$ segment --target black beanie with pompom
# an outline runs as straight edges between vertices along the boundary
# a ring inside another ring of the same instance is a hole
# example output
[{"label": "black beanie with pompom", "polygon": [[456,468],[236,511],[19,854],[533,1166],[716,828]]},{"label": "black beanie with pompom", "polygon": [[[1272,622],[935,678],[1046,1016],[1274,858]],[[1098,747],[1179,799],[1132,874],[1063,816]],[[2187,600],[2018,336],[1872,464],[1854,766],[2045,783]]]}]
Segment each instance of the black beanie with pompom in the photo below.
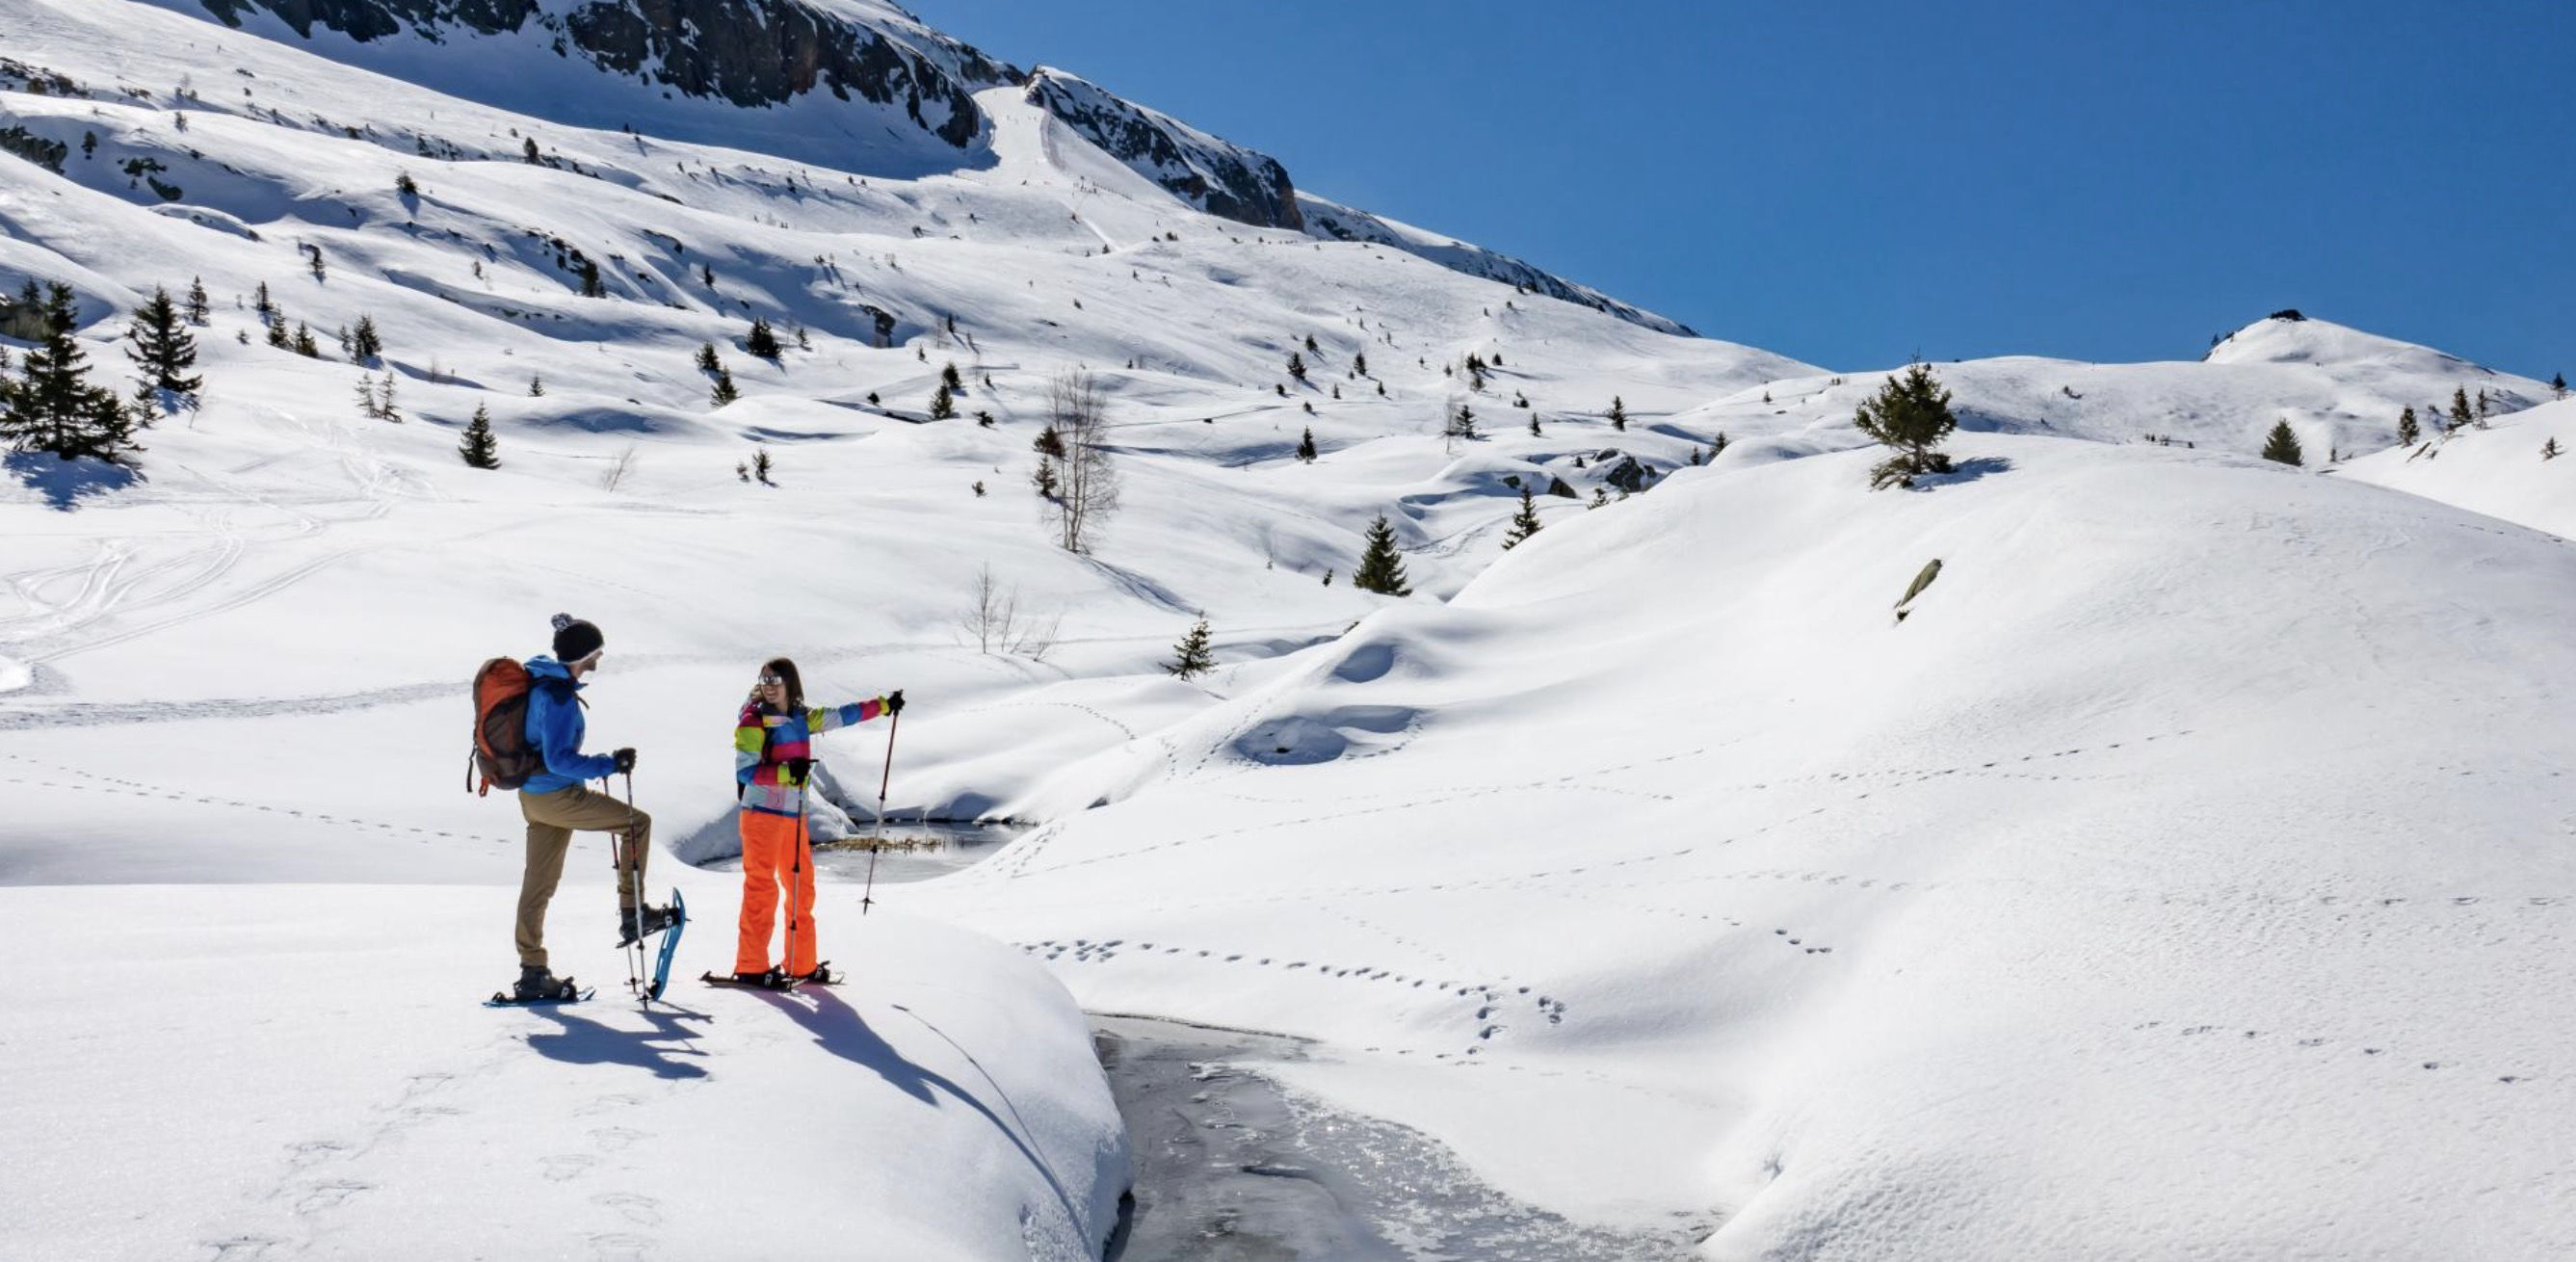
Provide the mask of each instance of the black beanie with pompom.
[{"label": "black beanie with pompom", "polygon": [[587,657],[604,646],[604,636],[594,624],[559,612],[552,618],[553,636],[553,654],[558,661],[569,664]]}]

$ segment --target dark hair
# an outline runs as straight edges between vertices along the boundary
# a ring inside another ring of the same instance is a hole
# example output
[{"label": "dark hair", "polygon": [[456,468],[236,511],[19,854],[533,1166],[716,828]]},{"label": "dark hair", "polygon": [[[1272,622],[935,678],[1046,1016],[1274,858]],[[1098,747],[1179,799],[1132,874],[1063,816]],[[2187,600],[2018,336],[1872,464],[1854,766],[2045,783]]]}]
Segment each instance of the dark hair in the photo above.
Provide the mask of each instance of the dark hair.
[{"label": "dark hair", "polygon": [[793,661],[785,657],[769,659],[762,668],[763,674],[776,674],[783,679],[786,690],[786,709],[790,714],[804,709],[804,695],[799,672]]}]

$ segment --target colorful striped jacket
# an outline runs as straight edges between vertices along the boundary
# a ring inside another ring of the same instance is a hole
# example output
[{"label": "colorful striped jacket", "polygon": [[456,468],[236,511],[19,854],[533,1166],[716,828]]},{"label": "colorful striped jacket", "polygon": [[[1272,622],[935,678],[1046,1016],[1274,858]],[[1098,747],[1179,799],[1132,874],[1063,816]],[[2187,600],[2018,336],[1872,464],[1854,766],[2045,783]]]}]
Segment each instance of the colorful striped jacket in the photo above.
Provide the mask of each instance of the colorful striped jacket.
[{"label": "colorful striped jacket", "polygon": [[739,715],[734,739],[738,783],[741,787],[741,809],[791,816],[801,815],[803,785],[784,764],[791,758],[812,758],[811,738],[814,734],[870,720],[886,712],[884,698],[873,698],[839,707],[808,707],[800,713],[773,712],[756,702],[746,705]]}]

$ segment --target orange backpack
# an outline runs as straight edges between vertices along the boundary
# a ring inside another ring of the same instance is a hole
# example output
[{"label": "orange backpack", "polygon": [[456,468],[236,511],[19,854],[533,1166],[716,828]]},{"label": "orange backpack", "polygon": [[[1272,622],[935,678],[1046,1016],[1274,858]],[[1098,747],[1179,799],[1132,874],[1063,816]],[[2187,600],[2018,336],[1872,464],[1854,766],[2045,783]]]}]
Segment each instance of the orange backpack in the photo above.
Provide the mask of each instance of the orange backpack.
[{"label": "orange backpack", "polygon": [[[479,795],[488,795],[490,788],[517,789],[544,767],[542,752],[529,744],[526,734],[532,678],[520,661],[500,656],[485,662],[475,675],[472,688],[475,705],[475,724],[466,787]],[[478,770],[482,781],[479,788],[474,784]]]}]

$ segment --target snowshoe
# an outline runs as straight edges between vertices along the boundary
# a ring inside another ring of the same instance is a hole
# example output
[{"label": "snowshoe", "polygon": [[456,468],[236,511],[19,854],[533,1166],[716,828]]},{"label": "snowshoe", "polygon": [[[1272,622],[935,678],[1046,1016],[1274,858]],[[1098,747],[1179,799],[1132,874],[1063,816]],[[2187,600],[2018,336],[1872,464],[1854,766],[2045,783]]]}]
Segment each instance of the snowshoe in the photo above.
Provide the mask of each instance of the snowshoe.
[{"label": "snowshoe", "polygon": [[832,969],[827,961],[823,961],[811,972],[795,976],[793,980],[799,985],[837,985],[845,980],[845,975]]},{"label": "snowshoe", "polygon": [[799,983],[782,969],[774,967],[764,972],[738,972],[727,975],[721,975],[710,972],[703,974],[701,980],[707,984],[730,987],[779,991],[791,991]]},{"label": "snowshoe", "polygon": [[571,978],[556,978],[545,967],[524,965],[520,976],[510,992],[497,992],[487,1004],[496,1005],[576,1002],[588,998],[592,992],[577,987]]},{"label": "snowshoe", "polygon": [[648,906],[637,908],[622,908],[620,915],[620,940],[617,945],[621,948],[631,946],[643,938],[668,928],[674,921],[672,910],[667,907]]}]

